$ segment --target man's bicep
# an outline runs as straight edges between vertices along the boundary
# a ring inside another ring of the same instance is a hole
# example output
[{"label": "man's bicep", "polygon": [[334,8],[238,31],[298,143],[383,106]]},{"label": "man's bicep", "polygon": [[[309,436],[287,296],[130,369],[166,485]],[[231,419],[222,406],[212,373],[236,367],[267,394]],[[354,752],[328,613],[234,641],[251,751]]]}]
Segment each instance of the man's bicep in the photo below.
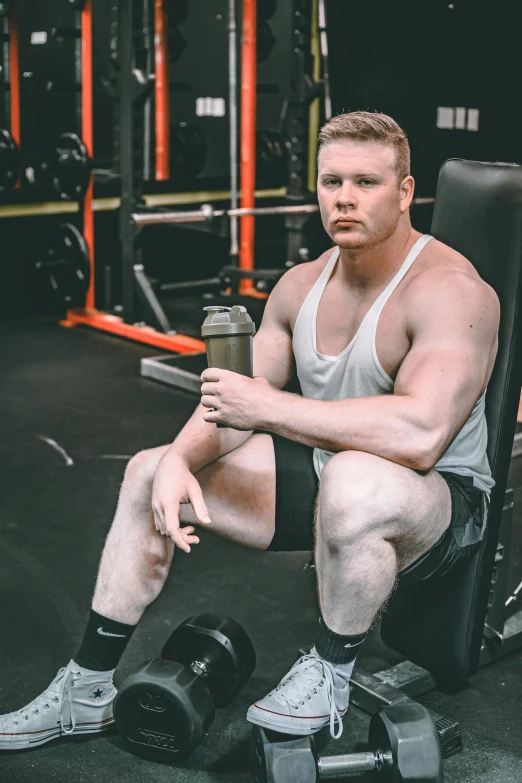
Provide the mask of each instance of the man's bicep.
[{"label": "man's bicep", "polygon": [[283,389],[294,376],[296,371],[292,342],[292,334],[288,324],[288,304],[290,300],[289,289],[291,274],[296,268],[292,268],[280,279],[268,298],[260,328],[254,338],[253,356],[254,364],[254,377],[265,377],[274,388]]},{"label": "man's bicep", "polygon": [[486,386],[490,376],[495,356],[498,325],[498,300],[493,292],[480,281],[462,284],[461,280],[453,287],[445,285],[443,290],[431,289],[416,298],[416,308],[411,318],[412,346],[401,366],[395,382],[395,394],[412,396],[421,406],[434,427],[445,432],[451,441],[466,421]]},{"label": "man's bicep", "polygon": [[291,336],[283,329],[273,324],[267,324],[262,326],[254,337],[253,354],[253,360],[254,377],[264,377],[274,388],[283,389],[295,374],[295,362],[293,353]]}]

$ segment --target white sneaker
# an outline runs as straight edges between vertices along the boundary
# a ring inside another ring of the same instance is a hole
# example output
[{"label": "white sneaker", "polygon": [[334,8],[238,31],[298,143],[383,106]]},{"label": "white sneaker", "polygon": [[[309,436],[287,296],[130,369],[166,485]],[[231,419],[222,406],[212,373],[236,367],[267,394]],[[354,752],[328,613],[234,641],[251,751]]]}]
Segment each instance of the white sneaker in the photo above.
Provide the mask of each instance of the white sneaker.
[{"label": "white sneaker", "polygon": [[79,667],[71,660],[67,667],[61,668],[48,688],[38,697],[25,707],[17,711],[0,716],[0,750],[16,750],[41,745],[60,736],[93,733],[104,731],[114,723],[112,705],[117,692],[112,681],[112,672],[93,672]]},{"label": "white sneaker", "polygon": [[[317,732],[329,722],[331,736],[337,740],[343,732],[342,718],[348,709],[349,699],[349,681],[340,676],[333,665],[320,658],[313,648],[310,654],[301,657],[273,691],[260,701],[250,707],[247,714],[247,720],[252,723],[277,732],[295,735],[305,735]],[[339,730],[334,730],[337,721]]]}]

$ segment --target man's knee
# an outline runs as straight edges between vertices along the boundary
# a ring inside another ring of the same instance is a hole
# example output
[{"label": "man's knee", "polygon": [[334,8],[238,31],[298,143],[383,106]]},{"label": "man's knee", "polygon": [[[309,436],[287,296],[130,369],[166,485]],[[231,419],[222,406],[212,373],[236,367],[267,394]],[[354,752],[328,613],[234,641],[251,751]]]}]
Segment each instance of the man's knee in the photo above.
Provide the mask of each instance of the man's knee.
[{"label": "man's knee", "polygon": [[348,541],[379,531],[397,511],[394,507],[393,494],[390,484],[392,477],[387,465],[381,465],[386,461],[373,455],[355,451],[339,452],[327,462],[321,474],[319,502],[319,517],[318,522],[323,536],[334,544]]},{"label": "man's knee", "polygon": [[168,447],[162,447],[144,450],[137,453],[131,458],[126,467],[124,481],[131,485],[148,486],[152,485],[158,464]]}]

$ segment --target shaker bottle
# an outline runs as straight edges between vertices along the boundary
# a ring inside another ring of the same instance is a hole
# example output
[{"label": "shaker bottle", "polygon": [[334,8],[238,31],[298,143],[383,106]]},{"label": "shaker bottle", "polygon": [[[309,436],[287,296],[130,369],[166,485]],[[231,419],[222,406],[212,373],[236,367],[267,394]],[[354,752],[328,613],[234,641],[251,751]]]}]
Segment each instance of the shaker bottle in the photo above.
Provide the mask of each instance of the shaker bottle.
[{"label": "shaker bottle", "polygon": [[[232,371],[253,378],[253,339],[256,329],[254,323],[248,314],[245,307],[241,305],[235,305],[231,308],[223,306],[211,306],[202,308],[209,313],[202,326],[202,337],[205,341],[206,347],[208,366]],[[223,428],[227,425],[217,423],[218,427]]]}]

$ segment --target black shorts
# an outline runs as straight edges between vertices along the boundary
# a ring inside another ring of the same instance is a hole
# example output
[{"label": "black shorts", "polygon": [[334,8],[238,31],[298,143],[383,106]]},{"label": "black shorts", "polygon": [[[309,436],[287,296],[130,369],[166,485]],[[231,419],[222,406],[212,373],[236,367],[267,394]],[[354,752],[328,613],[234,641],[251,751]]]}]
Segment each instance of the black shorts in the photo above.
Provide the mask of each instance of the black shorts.
[{"label": "black shorts", "polygon": [[[319,486],[319,482],[313,464],[313,448],[284,438],[273,433],[264,433],[272,436],[274,445],[276,468],[276,510],[275,533],[268,551],[308,551],[314,549],[314,508]],[[469,559],[481,548],[489,504],[488,495],[476,488],[471,477],[440,471],[450,490],[452,503],[451,523],[439,541],[417,560],[398,575],[400,585],[410,584],[428,579],[440,578],[456,565]]]}]

